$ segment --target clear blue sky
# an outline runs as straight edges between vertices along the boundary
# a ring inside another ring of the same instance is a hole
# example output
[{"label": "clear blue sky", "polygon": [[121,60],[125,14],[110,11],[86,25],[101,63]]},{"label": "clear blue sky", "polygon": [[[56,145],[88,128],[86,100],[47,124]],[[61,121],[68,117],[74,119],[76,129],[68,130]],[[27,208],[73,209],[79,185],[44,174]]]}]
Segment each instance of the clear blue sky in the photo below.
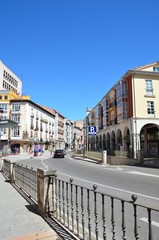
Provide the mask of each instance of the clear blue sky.
[{"label": "clear blue sky", "polygon": [[43,0],[0,0],[0,59],[18,76],[23,80],[23,95],[30,95],[32,101],[55,109],[60,112],[69,119],[73,120],[84,119],[86,112],[86,107],[91,108],[95,106],[127,70],[159,60],[159,0]]}]

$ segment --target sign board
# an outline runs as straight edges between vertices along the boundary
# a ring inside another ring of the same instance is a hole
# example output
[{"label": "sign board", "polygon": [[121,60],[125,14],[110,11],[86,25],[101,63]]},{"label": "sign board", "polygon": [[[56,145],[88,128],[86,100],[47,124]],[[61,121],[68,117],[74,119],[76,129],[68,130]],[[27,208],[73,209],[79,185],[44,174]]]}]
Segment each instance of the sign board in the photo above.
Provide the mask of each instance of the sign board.
[{"label": "sign board", "polygon": [[89,126],[88,129],[88,135],[96,135],[96,126]]}]

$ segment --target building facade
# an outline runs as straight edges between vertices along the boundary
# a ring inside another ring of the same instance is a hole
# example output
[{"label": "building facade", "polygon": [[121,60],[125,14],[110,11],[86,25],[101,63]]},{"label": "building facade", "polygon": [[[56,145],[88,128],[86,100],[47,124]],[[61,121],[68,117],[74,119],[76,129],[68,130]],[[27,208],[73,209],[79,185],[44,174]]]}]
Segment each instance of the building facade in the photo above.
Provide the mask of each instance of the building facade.
[{"label": "building facade", "polygon": [[89,112],[84,121],[85,128],[91,125],[96,126],[97,131],[97,135],[88,137],[88,143],[89,149],[100,150],[107,150],[108,154],[113,155],[118,151],[124,151],[125,155],[136,159],[140,159],[144,157],[159,157],[159,91],[159,62],[150,64],[127,71],[120,79],[106,94],[96,106]]},{"label": "building facade", "polygon": [[72,148],[72,146],[73,142],[72,144],[74,129],[74,122],[70,120],[65,118],[64,123],[64,127],[65,125],[64,130],[64,135],[65,149]]},{"label": "building facade", "polygon": [[22,83],[21,79],[14,74],[1,60],[0,62],[0,90],[11,90],[17,94],[20,95],[22,95]]},{"label": "building facade", "polygon": [[15,147],[19,149],[20,152],[27,152],[31,149],[29,148],[34,148],[35,143],[36,144],[40,144],[42,148],[48,149],[50,143],[50,139],[54,141],[55,123],[55,115],[45,110],[37,104],[27,99],[12,99],[10,102],[10,117],[12,121],[17,122],[18,126],[11,128],[10,133],[10,147],[13,152]]},{"label": "building facade", "polygon": [[74,132],[74,122],[67,119],[54,109],[40,105],[35,103],[30,100],[30,96],[20,96],[16,94],[12,91],[6,90],[0,90],[0,99],[1,97],[0,106],[2,111],[1,113],[1,120],[9,119],[17,124],[16,126],[12,127],[1,127],[0,151],[4,151],[6,153],[9,147],[13,153],[15,148],[21,153],[29,152],[30,150],[35,148],[35,144],[44,149],[49,149],[51,153],[56,149],[60,149],[71,148],[73,140]]}]

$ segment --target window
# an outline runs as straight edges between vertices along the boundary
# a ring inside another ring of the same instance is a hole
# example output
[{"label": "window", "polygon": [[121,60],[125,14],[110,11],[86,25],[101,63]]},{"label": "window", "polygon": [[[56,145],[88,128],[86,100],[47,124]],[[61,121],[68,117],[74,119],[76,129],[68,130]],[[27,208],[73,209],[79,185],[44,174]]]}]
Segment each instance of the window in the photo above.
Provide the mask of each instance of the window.
[{"label": "window", "polygon": [[147,101],[147,113],[150,114],[154,114],[155,113],[154,108],[154,102],[152,101]]},{"label": "window", "polygon": [[20,109],[20,104],[13,104],[12,106],[12,110],[17,111],[21,110]]},{"label": "window", "polygon": [[12,114],[11,119],[11,120],[16,122],[19,123],[20,123],[20,114]]},{"label": "window", "polygon": [[153,91],[152,80],[145,80],[145,81],[146,95],[151,96],[153,95]]},{"label": "window", "polygon": [[8,96],[5,95],[4,98],[6,100],[8,100]]},{"label": "window", "polygon": [[0,109],[3,110],[3,113],[7,112],[8,106],[8,104],[4,103],[6,104],[1,103],[0,105]]},{"label": "window", "polygon": [[153,67],[153,71],[158,72],[159,72],[159,67]]},{"label": "window", "polygon": [[12,127],[12,132],[11,136],[15,137],[19,137],[20,135],[20,127],[18,126],[13,128]]},{"label": "window", "polygon": [[0,135],[3,136],[1,135],[6,135],[7,133],[7,129],[5,128],[0,128]]},{"label": "window", "polygon": [[0,100],[2,100],[2,96],[0,96]]}]

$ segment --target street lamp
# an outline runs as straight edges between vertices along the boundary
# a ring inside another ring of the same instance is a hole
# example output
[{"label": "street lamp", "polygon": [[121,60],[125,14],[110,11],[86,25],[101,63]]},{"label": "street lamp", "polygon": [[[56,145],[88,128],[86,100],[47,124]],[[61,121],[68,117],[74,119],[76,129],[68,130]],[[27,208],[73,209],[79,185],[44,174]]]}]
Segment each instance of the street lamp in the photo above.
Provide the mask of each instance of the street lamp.
[{"label": "street lamp", "polygon": [[[86,154],[88,158],[88,127],[89,126],[85,126],[83,127],[84,131],[84,139],[83,152],[83,157],[84,159]],[[84,153],[86,153],[87,151],[87,154]]]},{"label": "street lamp", "polygon": [[2,118],[3,110],[4,109],[0,108],[0,149],[1,147],[1,126],[2,126],[1,122]]},{"label": "street lamp", "polygon": [[50,152],[52,156],[53,148],[53,136],[51,134],[50,139]]}]

